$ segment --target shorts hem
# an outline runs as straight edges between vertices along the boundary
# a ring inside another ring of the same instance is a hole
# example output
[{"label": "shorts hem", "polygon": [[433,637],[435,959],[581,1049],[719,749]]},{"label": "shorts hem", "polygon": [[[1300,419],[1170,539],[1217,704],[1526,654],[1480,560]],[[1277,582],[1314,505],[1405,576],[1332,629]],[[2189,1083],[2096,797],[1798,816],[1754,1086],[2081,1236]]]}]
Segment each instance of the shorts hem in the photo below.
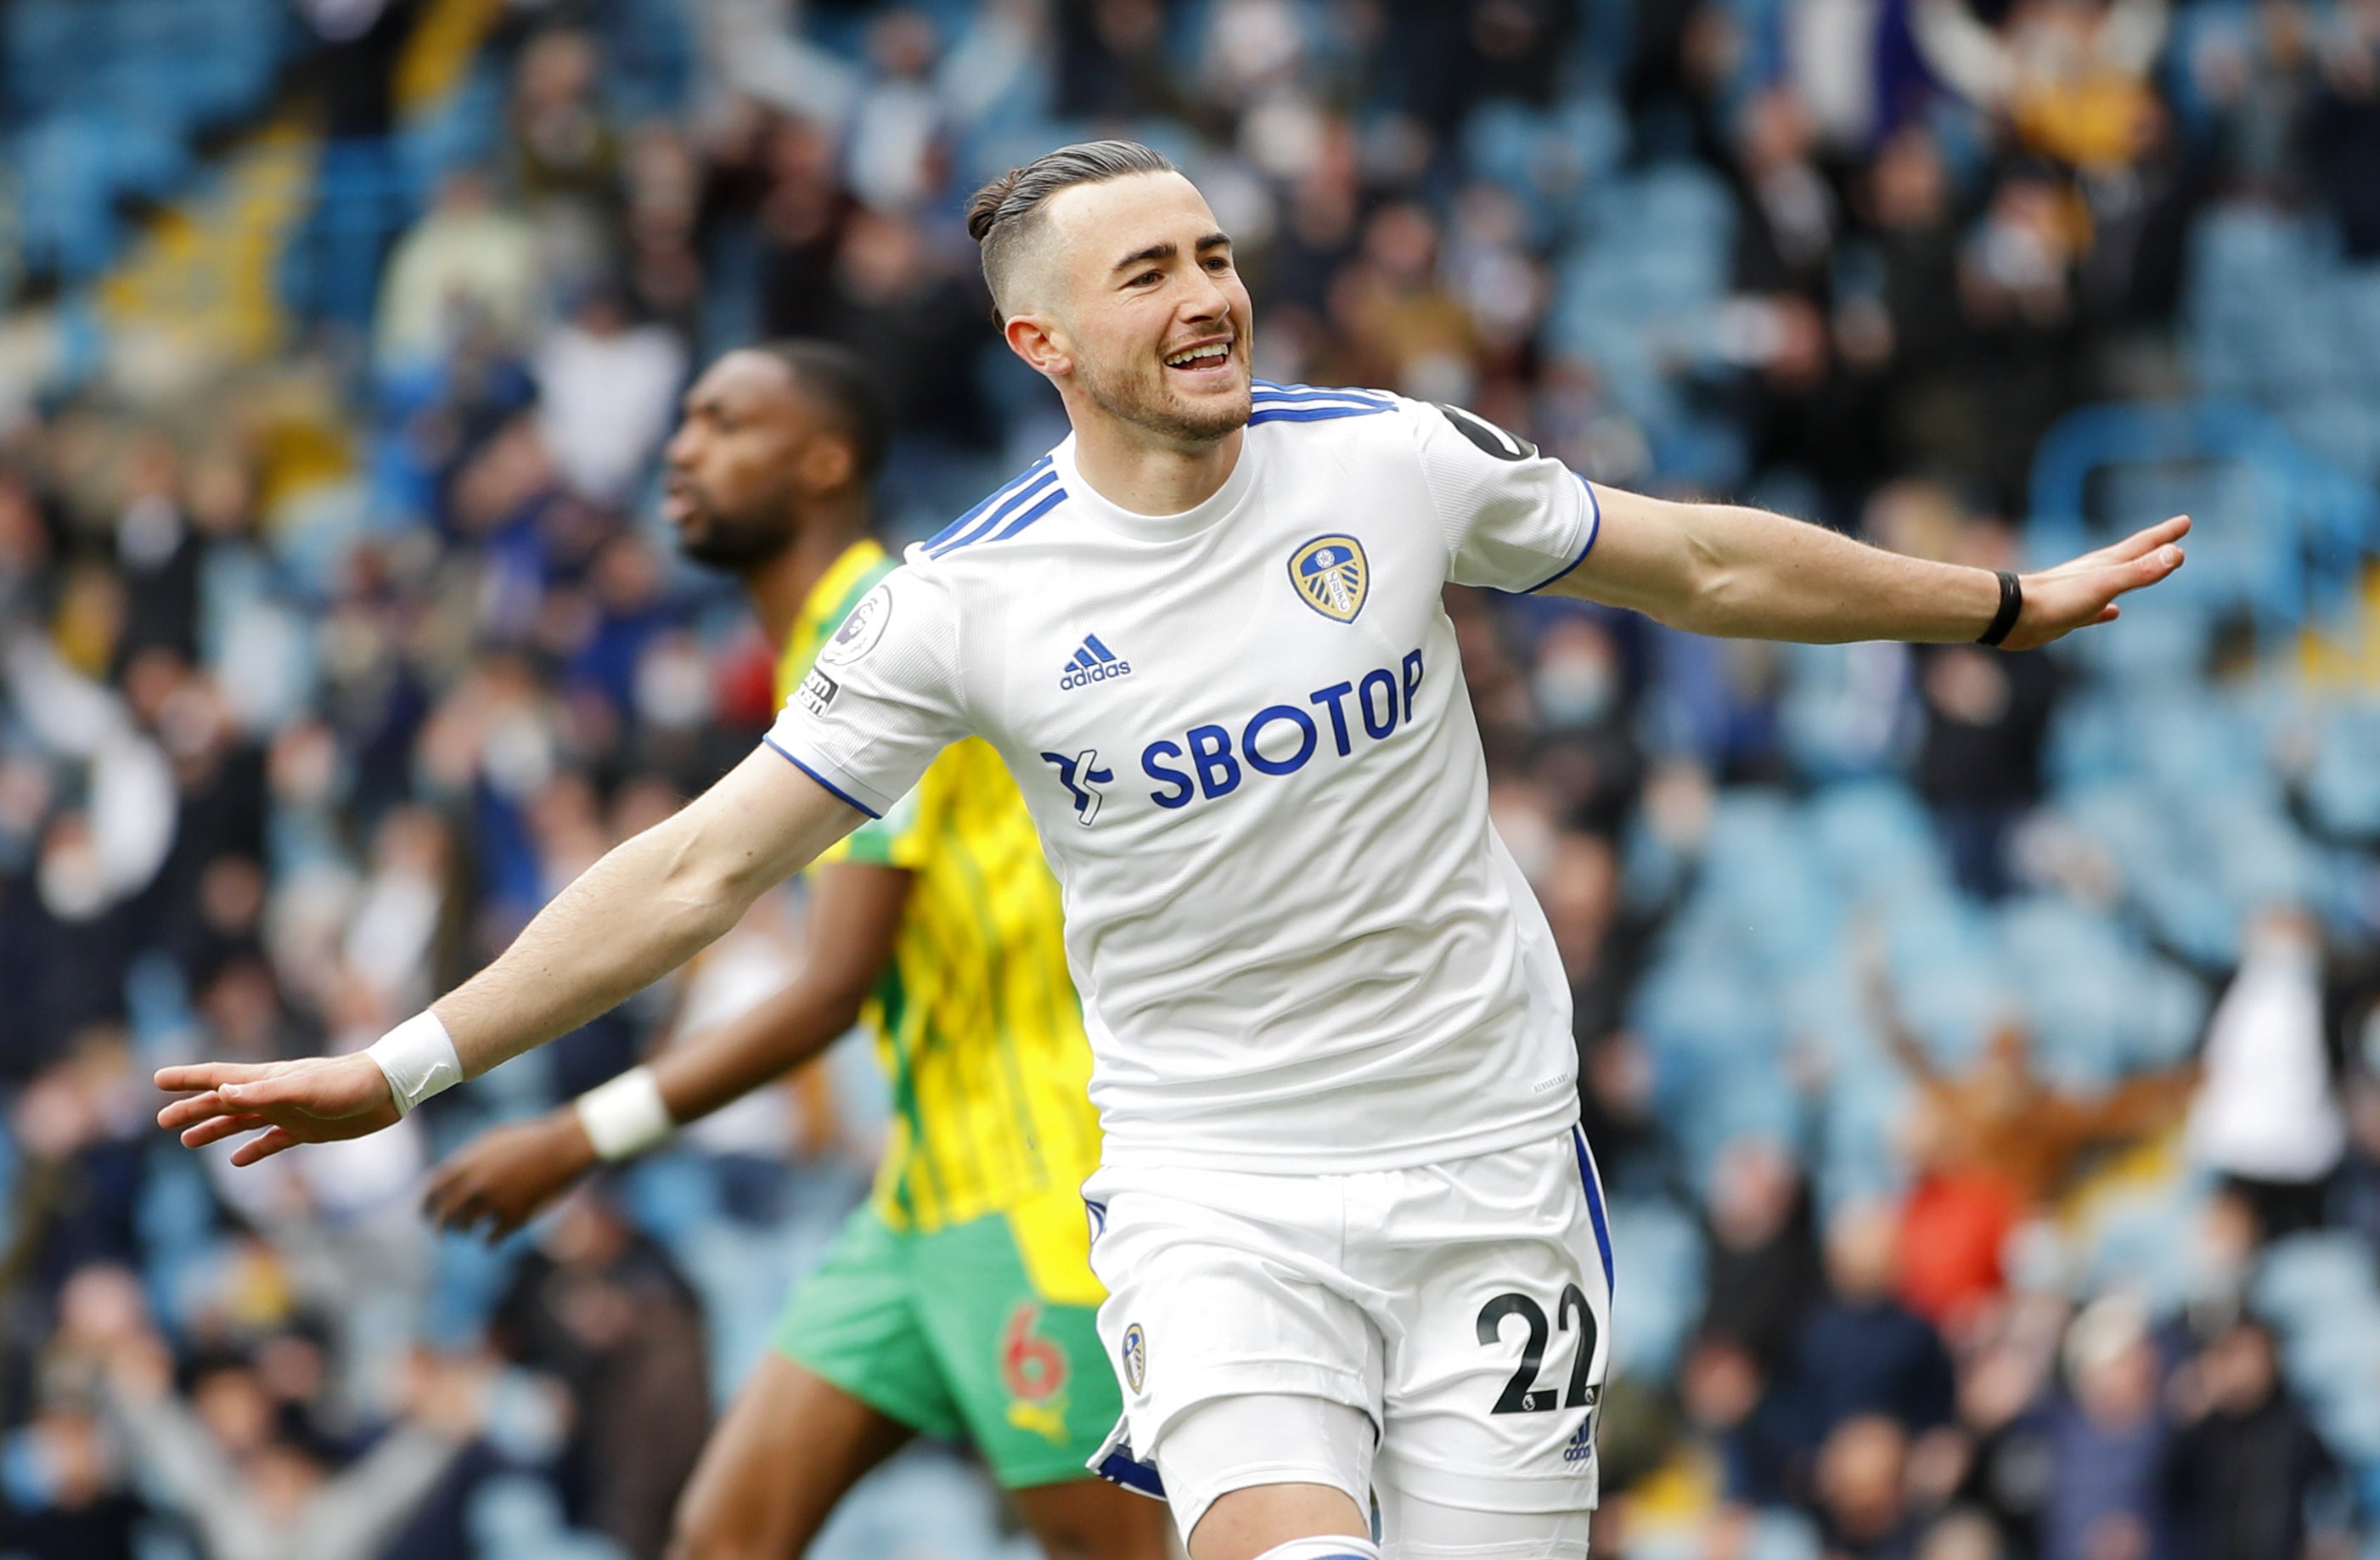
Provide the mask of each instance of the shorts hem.
[{"label": "shorts hem", "polygon": [[935,1421],[930,1415],[921,1414],[913,1405],[893,1401],[893,1395],[856,1379],[833,1363],[807,1353],[782,1341],[771,1340],[771,1351],[811,1372],[873,1410],[919,1434],[950,1444],[973,1444],[964,1426]]},{"label": "shorts hem", "polygon": [[1087,1465],[1087,1457],[1077,1457],[1071,1461],[1061,1460],[1022,1469],[1007,1469],[992,1462],[978,1444],[977,1454],[983,1458],[993,1483],[1002,1489],[1013,1491],[1044,1487],[1065,1483],[1098,1481],[1100,1476]]}]

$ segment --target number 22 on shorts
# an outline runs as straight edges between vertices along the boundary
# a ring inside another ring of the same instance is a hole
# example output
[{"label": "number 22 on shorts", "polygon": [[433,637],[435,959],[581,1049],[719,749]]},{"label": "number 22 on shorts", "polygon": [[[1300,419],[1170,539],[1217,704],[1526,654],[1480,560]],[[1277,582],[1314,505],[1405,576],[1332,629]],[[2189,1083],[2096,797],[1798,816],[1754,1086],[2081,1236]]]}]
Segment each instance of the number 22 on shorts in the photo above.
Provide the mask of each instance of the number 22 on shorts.
[{"label": "number 22 on shorts", "polygon": [[1586,1380],[1598,1340],[1597,1323],[1582,1289],[1574,1283],[1564,1286],[1557,1310],[1560,1331],[1571,1332],[1574,1316],[1580,1335],[1565,1394],[1559,1395],[1550,1388],[1539,1389],[1536,1384],[1550,1335],[1548,1317],[1536,1299],[1521,1292],[1504,1292],[1488,1300],[1478,1313],[1475,1331],[1478,1344],[1492,1347],[1501,1343],[1501,1326],[1508,1317],[1520,1316],[1528,1331],[1519,1365],[1490,1410],[1494,1415],[1545,1412],[1560,1408],[1593,1407],[1598,1395]]}]

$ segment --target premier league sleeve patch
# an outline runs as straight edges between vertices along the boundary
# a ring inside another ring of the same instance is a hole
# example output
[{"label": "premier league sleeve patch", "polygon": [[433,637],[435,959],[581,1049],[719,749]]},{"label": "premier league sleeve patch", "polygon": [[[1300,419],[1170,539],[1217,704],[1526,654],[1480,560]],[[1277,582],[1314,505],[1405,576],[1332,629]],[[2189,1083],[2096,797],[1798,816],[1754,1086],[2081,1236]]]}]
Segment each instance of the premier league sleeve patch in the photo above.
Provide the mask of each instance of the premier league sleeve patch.
[{"label": "premier league sleeve patch", "polygon": [[1346,534],[1330,534],[1313,539],[1296,550],[1288,563],[1291,580],[1309,607],[1340,623],[1352,623],[1363,608],[1368,590],[1368,564],[1359,541]]},{"label": "premier league sleeve patch", "polygon": [[872,650],[882,638],[892,612],[892,599],[888,587],[880,583],[852,608],[839,628],[819,652],[816,660],[822,664],[844,665],[856,661]]}]

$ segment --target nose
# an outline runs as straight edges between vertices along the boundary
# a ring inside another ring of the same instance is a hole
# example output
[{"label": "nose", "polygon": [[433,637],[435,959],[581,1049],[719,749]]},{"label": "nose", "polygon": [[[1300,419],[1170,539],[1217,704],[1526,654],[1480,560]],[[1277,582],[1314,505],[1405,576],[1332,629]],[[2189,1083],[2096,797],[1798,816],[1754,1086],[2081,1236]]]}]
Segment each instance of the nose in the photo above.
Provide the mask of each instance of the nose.
[{"label": "nose", "polygon": [[699,439],[697,421],[690,419],[680,424],[665,445],[664,456],[666,464],[674,469],[682,469],[691,465],[696,456]]},{"label": "nose", "polygon": [[1182,317],[1196,323],[1227,319],[1231,309],[1231,299],[1215,276],[1202,267],[1195,270],[1195,283],[1184,292]]}]

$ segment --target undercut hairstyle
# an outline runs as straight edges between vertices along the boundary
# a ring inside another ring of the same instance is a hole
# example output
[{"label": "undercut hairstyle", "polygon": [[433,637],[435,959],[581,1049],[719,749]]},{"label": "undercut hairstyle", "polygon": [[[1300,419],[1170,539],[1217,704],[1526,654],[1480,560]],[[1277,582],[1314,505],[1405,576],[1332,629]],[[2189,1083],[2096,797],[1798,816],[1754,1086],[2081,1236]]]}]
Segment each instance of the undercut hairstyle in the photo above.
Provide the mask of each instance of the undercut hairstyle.
[{"label": "undercut hairstyle", "polygon": [[846,347],[820,340],[786,338],[763,342],[751,348],[782,363],[801,391],[812,397],[853,448],[857,478],[863,482],[872,481],[883,463],[891,431],[881,392],[859,358]]},{"label": "undercut hairstyle", "polygon": [[1124,140],[1104,140],[1073,144],[1052,151],[992,180],[978,191],[969,203],[966,227],[979,245],[983,274],[996,308],[1006,313],[1009,282],[1030,237],[1042,224],[1041,214],[1048,201],[1062,190],[1078,185],[1101,183],[1137,174],[1179,172],[1169,159],[1150,147]]}]

